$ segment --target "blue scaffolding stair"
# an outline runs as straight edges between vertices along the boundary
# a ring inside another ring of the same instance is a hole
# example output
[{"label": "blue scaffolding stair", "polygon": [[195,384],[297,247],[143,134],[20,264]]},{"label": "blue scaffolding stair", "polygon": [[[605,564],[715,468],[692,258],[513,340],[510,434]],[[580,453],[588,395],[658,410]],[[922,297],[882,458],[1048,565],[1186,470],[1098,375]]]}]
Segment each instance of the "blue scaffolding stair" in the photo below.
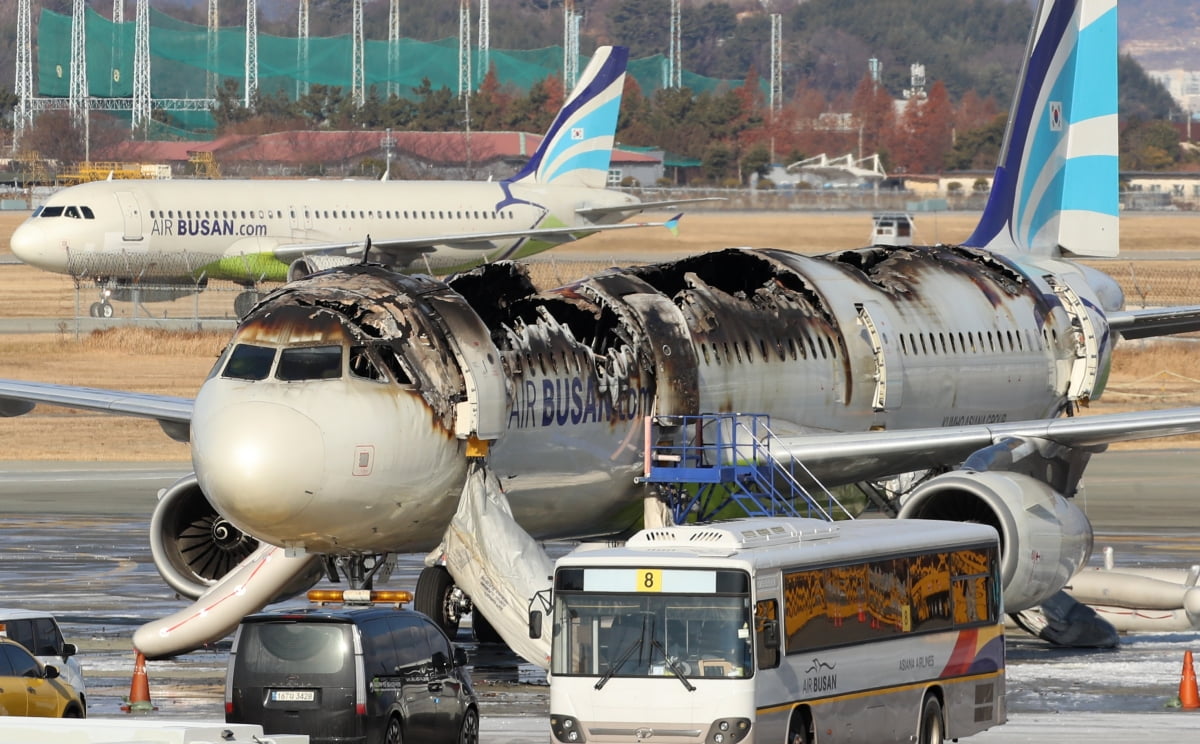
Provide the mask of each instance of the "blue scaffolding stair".
[{"label": "blue scaffolding stair", "polygon": [[[774,453],[786,453],[786,447],[770,429],[770,418],[767,414],[718,413],[654,418],[646,431],[646,456],[644,472],[638,483],[658,484],[661,496],[671,508],[676,523],[712,521],[733,505],[748,517],[781,516],[807,516],[831,521],[836,517],[853,518],[850,513],[803,465],[790,456],[778,457]],[[821,493],[815,498],[803,483],[815,484]]]}]

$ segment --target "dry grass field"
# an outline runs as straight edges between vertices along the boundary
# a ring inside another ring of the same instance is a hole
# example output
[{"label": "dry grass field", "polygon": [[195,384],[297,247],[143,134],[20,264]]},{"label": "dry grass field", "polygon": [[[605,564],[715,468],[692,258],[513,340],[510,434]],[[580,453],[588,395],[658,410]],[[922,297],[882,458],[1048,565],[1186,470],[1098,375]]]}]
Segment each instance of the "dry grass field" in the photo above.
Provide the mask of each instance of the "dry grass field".
[{"label": "dry grass field", "polygon": [[[192,397],[228,338],[225,333],[171,333],[134,329],[111,330],[76,338],[65,321],[59,334],[0,335],[0,377]],[[685,214],[678,238],[658,229],[596,235],[548,253],[537,264],[534,275],[541,284],[562,283],[609,265],[641,262],[736,245],[788,248],[812,253],[859,247],[869,240],[870,218],[866,213],[706,213]],[[42,407],[29,416],[0,421],[0,460],[95,461],[177,461],[189,459],[187,447],[169,440],[153,422]],[[1122,281],[1132,302],[1139,290],[1171,282],[1177,289],[1166,292],[1174,302],[1199,302],[1200,292],[1191,292],[1192,282],[1200,288],[1200,262],[1187,252],[1200,256],[1200,215],[1138,215],[1122,217],[1122,260],[1100,265]],[[1130,342],[1119,347],[1107,393],[1089,409],[1090,413],[1200,405],[1200,371],[1196,367],[1196,342]],[[0,317],[60,317],[69,322],[76,309],[76,293],[71,279],[21,266],[1,266],[0,271]],[[966,239],[978,216],[973,214],[918,215],[917,236],[920,241],[953,243]],[[0,213],[0,254],[8,253],[8,237],[26,213]],[[1178,261],[1138,261],[1139,252],[1180,252]],[[1137,446],[1195,446],[1200,440],[1172,439]],[[79,295],[84,308],[93,298],[89,289]]]}]

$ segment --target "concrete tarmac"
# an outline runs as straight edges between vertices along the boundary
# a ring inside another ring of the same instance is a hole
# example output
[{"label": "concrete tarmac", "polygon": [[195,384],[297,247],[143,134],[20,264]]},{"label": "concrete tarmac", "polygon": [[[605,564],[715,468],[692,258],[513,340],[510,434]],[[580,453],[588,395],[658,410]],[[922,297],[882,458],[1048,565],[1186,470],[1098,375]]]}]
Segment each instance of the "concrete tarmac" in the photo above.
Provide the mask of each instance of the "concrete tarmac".
[{"label": "concrete tarmac", "polygon": [[[190,463],[153,464],[0,462],[0,605],[52,610],[59,616],[69,639],[79,644],[87,675],[91,717],[122,717],[119,707],[128,693],[132,658],[128,640],[136,626],[182,606],[154,571],[147,542],[147,530],[157,491],[190,470]],[[1178,689],[1182,651],[1200,652],[1200,632],[1128,636],[1116,651],[1057,650],[1017,632],[1010,638],[1008,658],[1009,723],[971,739],[982,743],[1130,741],[1182,741],[1200,731],[1200,713],[1167,710]],[[1185,566],[1200,562],[1200,509],[1195,493],[1197,450],[1113,451],[1095,456],[1088,470],[1086,493],[1077,502],[1090,516],[1097,532],[1096,549],[1114,545],[1119,565]],[[483,714],[481,741],[508,744],[548,741],[548,694],[544,674],[503,649],[476,645],[464,630],[457,639],[470,653]],[[149,663],[154,716],[220,721],[223,708],[223,677],[228,648],[228,639],[174,659]],[[389,587],[410,587],[421,562],[419,555],[402,557]]]}]

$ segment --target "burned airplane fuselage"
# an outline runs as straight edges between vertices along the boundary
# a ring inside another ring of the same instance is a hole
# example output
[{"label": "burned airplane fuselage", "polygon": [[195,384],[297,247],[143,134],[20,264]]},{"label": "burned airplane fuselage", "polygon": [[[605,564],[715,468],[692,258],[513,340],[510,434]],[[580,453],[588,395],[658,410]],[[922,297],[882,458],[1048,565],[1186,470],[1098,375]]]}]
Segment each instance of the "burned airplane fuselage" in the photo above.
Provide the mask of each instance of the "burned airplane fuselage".
[{"label": "burned airplane fuselage", "polygon": [[643,422],[645,416],[715,412],[767,413],[780,435],[942,426],[1044,418],[1099,392],[1108,363],[1110,337],[1089,278],[1062,264],[1037,272],[980,250],[940,247],[868,248],[813,258],[775,250],[732,249],[667,263],[607,271],[554,291],[536,292],[519,264],[499,263],[442,282],[362,265],[332,270],[284,286],[249,313],[196,401],[192,440],[199,485],[221,514],[262,540],[324,552],[417,551],[436,545],[456,505],[472,439],[490,442],[489,461],[505,486],[517,520],[536,538],[596,534],[624,529],[640,517]]}]

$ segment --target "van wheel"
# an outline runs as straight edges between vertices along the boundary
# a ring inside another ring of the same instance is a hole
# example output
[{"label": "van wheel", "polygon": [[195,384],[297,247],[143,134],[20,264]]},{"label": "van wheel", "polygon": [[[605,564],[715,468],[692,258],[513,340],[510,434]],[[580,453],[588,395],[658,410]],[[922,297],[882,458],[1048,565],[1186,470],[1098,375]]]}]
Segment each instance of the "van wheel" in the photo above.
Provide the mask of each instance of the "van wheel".
[{"label": "van wheel", "polygon": [[464,713],[463,719],[458,738],[458,744],[478,744],[479,740],[479,719],[478,712],[473,708],[468,708]]},{"label": "van wheel", "polygon": [[83,718],[84,716],[81,710],[75,706],[71,706],[66,709],[63,714],[63,718],[74,719]]},{"label": "van wheel", "polygon": [[418,577],[413,604],[414,609],[429,617],[452,639],[457,635],[461,613],[452,577],[442,565],[423,568]]},{"label": "van wheel", "polygon": [[936,696],[931,694],[926,697],[923,707],[920,724],[919,739],[919,744],[944,744],[945,738],[944,725],[941,705]]},{"label": "van wheel", "polygon": [[383,744],[402,744],[403,740],[402,725],[402,721],[398,715],[392,715],[389,719],[384,736]]}]

